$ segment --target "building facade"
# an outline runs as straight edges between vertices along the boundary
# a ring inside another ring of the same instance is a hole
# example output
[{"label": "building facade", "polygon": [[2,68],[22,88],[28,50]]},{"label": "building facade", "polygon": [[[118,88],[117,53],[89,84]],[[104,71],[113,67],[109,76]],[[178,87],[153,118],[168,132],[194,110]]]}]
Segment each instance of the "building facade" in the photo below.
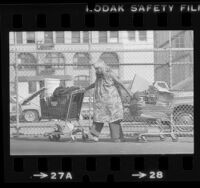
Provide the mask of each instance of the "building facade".
[{"label": "building facade", "polygon": [[[154,81],[154,68],[152,65],[154,63],[154,56],[153,51],[147,51],[154,48],[153,31],[93,31],[90,33],[87,31],[60,31],[58,32],[10,32],[10,65],[19,64],[18,68],[19,92],[24,97],[39,89],[43,84],[43,78],[53,76],[64,81],[67,86],[75,85],[80,86],[87,86],[95,80],[95,75],[94,70],[89,68],[91,62],[95,62],[101,58],[108,64],[109,64],[122,80],[132,80],[135,73],[136,73],[146,78],[152,82]],[[15,75],[16,71],[13,66],[10,66],[10,76],[11,94],[15,87]],[[151,65],[147,68],[133,64],[145,64],[143,63]],[[141,52],[136,51],[141,48]]]},{"label": "building facade", "polygon": [[186,31],[155,31],[154,34],[154,45],[155,49],[167,49],[164,51],[158,51],[154,53],[154,57],[155,63],[156,64],[154,70],[155,80],[161,80],[166,81],[169,85],[169,86],[173,87],[185,80],[192,77],[193,79],[193,31],[189,31],[185,30]]}]

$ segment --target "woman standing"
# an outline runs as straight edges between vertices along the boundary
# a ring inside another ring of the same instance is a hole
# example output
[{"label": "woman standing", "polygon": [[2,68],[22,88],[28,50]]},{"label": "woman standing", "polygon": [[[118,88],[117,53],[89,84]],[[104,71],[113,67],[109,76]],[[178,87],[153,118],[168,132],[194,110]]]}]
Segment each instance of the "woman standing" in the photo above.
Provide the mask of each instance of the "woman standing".
[{"label": "woman standing", "polygon": [[108,66],[102,61],[104,60],[100,60],[96,63],[92,65],[94,66],[96,73],[96,81],[85,89],[87,90],[94,88],[94,107],[93,124],[88,135],[89,139],[91,139],[95,141],[98,141],[99,136],[103,127],[104,123],[108,123],[110,128],[111,138],[116,142],[120,142],[123,138],[123,134],[121,126],[121,122],[123,119],[123,107],[121,98],[120,93],[120,87],[123,88],[131,97],[131,94],[123,85]]}]

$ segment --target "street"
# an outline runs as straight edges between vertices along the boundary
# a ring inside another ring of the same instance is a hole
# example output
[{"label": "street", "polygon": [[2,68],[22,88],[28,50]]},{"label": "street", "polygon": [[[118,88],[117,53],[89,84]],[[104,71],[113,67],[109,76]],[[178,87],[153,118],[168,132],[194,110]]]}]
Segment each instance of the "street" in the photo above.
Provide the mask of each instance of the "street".
[{"label": "street", "polygon": [[[160,140],[159,136],[147,137],[146,136],[147,142],[138,141],[137,133],[145,132],[151,129],[156,132],[155,127],[150,127],[141,122],[132,122],[122,123],[122,126],[125,138],[125,142],[117,143],[112,142],[110,138],[110,133],[108,125],[105,125],[101,133],[99,142],[85,142],[83,141],[80,133],[77,134],[77,140],[72,143],[67,130],[67,134],[61,136],[61,139],[58,141],[51,141],[43,135],[47,132],[52,132],[56,122],[54,120],[45,122],[31,123],[20,123],[20,133],[23,133],[18,137],[13,136],[13,134],[16,130],[13,128],[10,129],[11,136],[10,141],[10,151],[11,155],[82,155],[87,154],[91,155],[100,154],[100,155],[107,154],[168,154],[189,153],[193,153],[193,137],[179,137],[177,142],[173,142],[171,138],[167,137],[165,141]],[[88,131],[89,125],[88,120],[81,120],[80,123],[84,130]],[[61,124],[61,122],[57,122],[57,123]]]},{"label": "street", "polygon": [[110,139],[102,139],[98,142],[84,142],[78,139],[77,141],[73,142],[70,141],[69,138],[61,138],[61,140],[57,142],[51,142],[46,138],[24,138],[11,138],[10,143],[10,147],[11,155],[86,155],[84,154],[93,155],[100,155],[109,154],[107,155],[116,154],[175,154],[184,154],[193,153],[194,149],[192,148],[194,147],[193,142],[193,138],[179,138],[179,142],[172,142],[170,138],[165,141],[161,141],[157,138],[148,138],[148,142],[142,143],[138,142],[135,138],[127,138],[126,142],[117,143],[113,143]]}]

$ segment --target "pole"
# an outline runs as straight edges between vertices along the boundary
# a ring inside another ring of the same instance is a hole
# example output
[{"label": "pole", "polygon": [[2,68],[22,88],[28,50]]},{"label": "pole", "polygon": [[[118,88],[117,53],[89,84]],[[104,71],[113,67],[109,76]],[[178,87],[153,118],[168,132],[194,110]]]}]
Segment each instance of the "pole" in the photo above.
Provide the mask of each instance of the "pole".
[{"label": "pole", "polygon": [[[88,47],[89,61],[89,84],[93,83],[92,82],[92,77],[91,79],[92,75],[92,73],[91,70],[92,72],[91,67],[91,53],[90,55],[91,51],[90,53],[91,49],[91,44],[92,34],[91,36],[92,32],[91,34],[92,31],[89,31],[89,32],[88,36],[89,34]],[[92,100],[91,95],[91,90],[89,90],[89,128],[91,125],[91,103],[92,101],[91,98]]]},{"label": "pole", "polygon": [[[170,82],[169,84],[170,90],[172,87],[172,80],[173,82],[172,77],[172,33],[173,32],[169,31],[169,78],[170,76],[169,81]],[[171,113],[170,118],[171,125],[170,128],[171,134],[175,134],[173,133],[174,131],[174,123],[173,118],[174,120],[173,115],[173,113]]]},{"label": "pole", "polygon": [[17,136],[19,136],[19,127],[20,129],[19,124],[19,102],[18,87],[18,60],[17,56],[16,41],[16,33],[15,31],[14,36],[15,52],[15,76],[16,92],[16,124]]},{"label": "pole", "polygon": [[171,90],[172,86],[172,80],[173,82],[172,77],[172,42],[171,44],[172,40],[171,42],[172,36],[172,34],[170,30],[169,32],[169,76],[170,78],[169,83],[170,81],[169,86]]}]

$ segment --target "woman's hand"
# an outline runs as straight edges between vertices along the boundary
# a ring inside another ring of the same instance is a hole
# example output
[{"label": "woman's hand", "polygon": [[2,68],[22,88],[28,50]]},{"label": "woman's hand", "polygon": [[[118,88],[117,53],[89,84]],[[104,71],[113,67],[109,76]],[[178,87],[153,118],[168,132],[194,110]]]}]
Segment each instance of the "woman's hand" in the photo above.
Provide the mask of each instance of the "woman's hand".
[{"label": "woman's hand", "polygon": [[131,99],[133,96],[133,95],[131,91],[128,91],[128,93]]},{"label": "woman's hand", "polygon": [[141,93],[137,92],[133,94],[132,97],[133,99],[138,100],[140,99],[140,94]]},{"label": "woman's hand", "polygon": [[86,92],[86,88],[82,87],[79,89],[79,90],[84,93]]},{"label": "woman's hand", "polygon": [[89,90],[94,88],[95,87],[95,83],[92,84],[87,87],[85,87],[85,92]]},{"label": "woman's hand", "polygon": [[124,88],[126,92],[130,98],[131,100],[133,98],[133,94],[128,88],[127,90],[124,86]]}]

